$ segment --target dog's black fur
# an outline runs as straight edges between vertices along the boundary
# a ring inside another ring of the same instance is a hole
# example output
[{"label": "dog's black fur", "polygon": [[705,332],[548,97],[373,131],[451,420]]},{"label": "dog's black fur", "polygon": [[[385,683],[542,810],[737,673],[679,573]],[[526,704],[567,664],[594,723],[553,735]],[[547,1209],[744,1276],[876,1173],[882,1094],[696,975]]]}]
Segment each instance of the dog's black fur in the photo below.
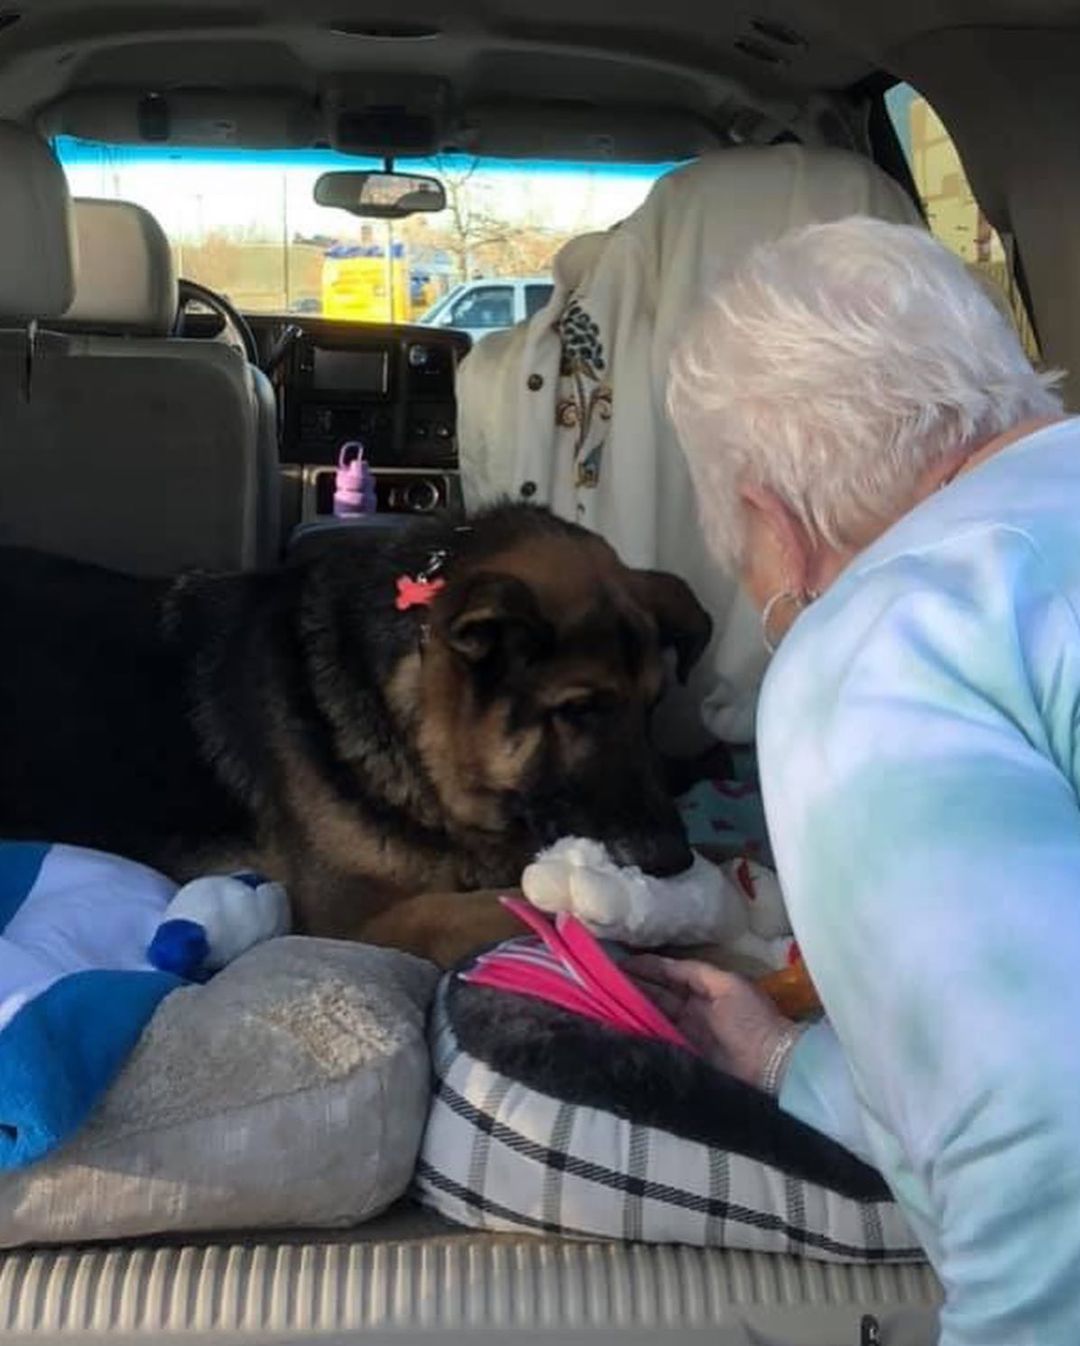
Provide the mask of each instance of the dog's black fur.
[{"label": "dog's black fur", "polygon": [[[306,563],[261,574],[184,577],[176,581],[135,578],[28,551],[0,548],[0,624],[6,649],[0,671],[0,835],[83,844],[138,858],[180,878],[233,865],[258,868],[289,884],[302,930],[364,937],[364,920],[411,896],[512,885],[535,849],[568,832],[597,836],[657,873],[689,862],[685,836],[646,739],[646,722],[665,643],[691,663],[709,638],[709,621],[681,581],[626,570],[600,540],[539,510],[511,505],[482,516],[465,533],[443,522],[425,522],[379,548],[333,547]],[[442,555],[445,587],[430,610],[397,610],[396,581],[422,572]],[[586,687],[618,688],[618,702],[552,707],[558,686],[575,678]],[[417,945],[390,925],[383,942]]]}]

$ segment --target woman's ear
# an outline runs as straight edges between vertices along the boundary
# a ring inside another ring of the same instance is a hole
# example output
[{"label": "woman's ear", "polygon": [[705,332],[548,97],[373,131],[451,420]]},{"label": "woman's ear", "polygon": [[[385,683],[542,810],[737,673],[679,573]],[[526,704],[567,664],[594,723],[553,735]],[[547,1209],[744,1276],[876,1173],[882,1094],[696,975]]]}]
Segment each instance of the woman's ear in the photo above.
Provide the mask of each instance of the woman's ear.
[{"label": "woman's ear", "polygon": [[764,486],[743,485],[740,489],[745,529],[743,580],[755,600],[762,605],[778,592],[802,594],[814,587],[811,582],[814,563],[815,549],[803,524],[775,492]]}]

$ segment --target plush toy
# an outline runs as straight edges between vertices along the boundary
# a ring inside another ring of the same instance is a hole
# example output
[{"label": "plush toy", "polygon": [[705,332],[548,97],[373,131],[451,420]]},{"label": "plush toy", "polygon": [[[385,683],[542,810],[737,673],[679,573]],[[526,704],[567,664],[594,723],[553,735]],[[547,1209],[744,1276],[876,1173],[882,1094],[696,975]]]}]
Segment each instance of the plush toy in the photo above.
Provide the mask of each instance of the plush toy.
[{"label": "plush toy", "polygon": [[546,850],[525,871],[521,887],[531,903],[546,913],[569,912],[577,916],[599,937],[635,947],[719,945],[727,952],[772,970],[759,983],[785,1013],[798,1018],[817,1009],[817,1001],[792,935],[776,874],[744,858],[718,866],[697,854],[690,869],[669,879],[650,876],[633,866],[618,866],[600,842],[580,838],[563,838]]},{"label": "plush toy", "polygon": [[529,900],[544,912],[570,911],[581,919],[600,937],[641,948],[663,945],[719,944],[773,968],[786,966],[793,942],[778,882],[771,872],[745,859],[718,866],[696,854],[691,868],[674,877],[661,879],[644,874],[637,866],[618,866],[601,843],[584,838],[563,838],[541,854],[525,871],[522,887]]},{"label": "plush toy", "polygon": [[260,942],[289,932],[290,916],[287,894],[283,886],[251,873],[237,874],[199,878],[181,887],[170,902],[148,948],[147,959],[156,968],[189,979],[199,979],[217,971]]}]

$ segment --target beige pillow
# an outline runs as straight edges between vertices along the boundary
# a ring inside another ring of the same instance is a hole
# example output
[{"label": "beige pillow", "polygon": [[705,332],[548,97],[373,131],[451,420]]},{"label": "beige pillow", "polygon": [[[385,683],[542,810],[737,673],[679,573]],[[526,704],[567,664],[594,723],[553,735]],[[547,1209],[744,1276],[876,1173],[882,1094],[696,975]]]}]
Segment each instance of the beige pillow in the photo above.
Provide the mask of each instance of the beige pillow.
[{"label": "beige pillow", "polygon": [[62,1150],[27,1169],[0,1175],[0,1246],[120,1238],[154,1233],[254,1227],[350,1225],[374,1216],[398,1197],[410,1181],[429,1105],[430,1067],[424,1032],[427,1007],[438,975],[432,966],[402,953],[342,942],[287,937],[259,946],[202,986],[179,989],[163,1001],[124,1070],[83,1131]]}]

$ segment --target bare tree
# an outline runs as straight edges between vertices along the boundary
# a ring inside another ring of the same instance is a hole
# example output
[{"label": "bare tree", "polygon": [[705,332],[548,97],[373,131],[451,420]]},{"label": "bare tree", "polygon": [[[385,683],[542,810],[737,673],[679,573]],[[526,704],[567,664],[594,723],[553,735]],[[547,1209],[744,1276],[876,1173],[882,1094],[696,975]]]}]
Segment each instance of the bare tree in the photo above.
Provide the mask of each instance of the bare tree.
[{"label": "bare tree", "polygon": [[511,228],[507,222],[496,217],[483,201],[483,193],[474,179],[479,165],[475,159],[462,166],[459,159],[437,159],[439,175],[445,187],[447,201],[446,246],[454,257],[459,281],[473,279],[477,269],[477,253],[482,249],[506,245],[511,237]]},{"label": "bare tree", "polygon": [[439,173],[446,190],[447,208],[437,216],[415,216],[396,225],[396,236],[407,244],[413,257],[441,250],[451,257],[457,282],[482,276],[539,275],[549,271],[552,257],[569,235],[544,225],[544,207],[533,183],[519,184],[519,202],[505,207],[506,215],[500,218],[492,208],[482,181],[476,180],[476,161],[465,164],[458,157],[439,161]]}]

